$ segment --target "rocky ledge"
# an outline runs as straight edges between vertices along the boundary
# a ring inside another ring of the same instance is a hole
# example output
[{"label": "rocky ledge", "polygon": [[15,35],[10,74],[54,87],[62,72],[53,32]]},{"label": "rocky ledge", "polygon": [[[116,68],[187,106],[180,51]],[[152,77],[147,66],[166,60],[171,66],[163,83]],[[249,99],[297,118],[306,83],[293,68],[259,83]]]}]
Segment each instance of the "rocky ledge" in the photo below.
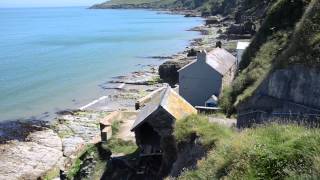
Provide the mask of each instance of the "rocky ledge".
[{"label": "rocky ledge", "polygon": [[12,141],[8,144],[0,145],[0,179],[12,180],[15,179],[36,179],[40,177],[46,177],[51,175],[55,176],[59,174],[60,166],[62,165],[63,161],[62,144],[61,140],[58,136],[53,130],[49,129],[44,129],[44,130],[35,132],[26,137],[26,142],[16,141]]}]

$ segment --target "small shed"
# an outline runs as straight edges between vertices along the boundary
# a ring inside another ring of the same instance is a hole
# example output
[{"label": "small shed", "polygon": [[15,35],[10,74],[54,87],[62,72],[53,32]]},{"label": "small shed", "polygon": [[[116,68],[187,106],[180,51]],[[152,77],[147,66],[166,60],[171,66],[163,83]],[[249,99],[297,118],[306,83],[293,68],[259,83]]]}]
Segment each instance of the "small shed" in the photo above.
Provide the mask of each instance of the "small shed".
[{"label": "small shed", "polygon": [[[159,164],[159,168],[155,171],[159,171],[159,175],[164,175],[168,172],[176,157],[176,148],[174,139],[173,132],[175,121],[183,118],[192,114],[196,114],[197,110],[180,96],[170,87],[168,86],[159,93],[155,94],[151,101],[143,107],[139,113],[137,118],[133,125],[131,130],[135,132],[136,142],[140,149],[140,157],[145,157],[146,160],[149,156],[149,161],[151,161],[150,157],[152,157],[152,163]],[[155,162],[153,161],[158,160]]]},{"label": "small shed", "polygon": [[197,59],[179,70],[179,94],[191,104],[194,106],[204,106],[206,101],[213,95],[218,97],[224,85],[231,83],[233,78],[236,67],[236,58],[230,53],[224,49],[220,48],[216,48],[208,53],[205,51],[198,52]]},{"label": "small shed", "polygon": [[243,53],[244,53],[245,49],[249,46],[250,42],[242,42],[238,41],[237,46],[237,65],[241,62]]}]

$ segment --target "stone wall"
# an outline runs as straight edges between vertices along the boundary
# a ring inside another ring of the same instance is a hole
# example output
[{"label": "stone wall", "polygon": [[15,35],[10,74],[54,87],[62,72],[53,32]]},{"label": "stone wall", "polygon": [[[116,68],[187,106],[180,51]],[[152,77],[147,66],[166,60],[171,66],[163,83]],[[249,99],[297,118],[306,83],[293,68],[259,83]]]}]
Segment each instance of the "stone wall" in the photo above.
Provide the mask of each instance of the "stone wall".
[{"label": "stone wall", "polygon": [[[290,120],[292,118],[295,122],[303,121],[306,123],[312,123],[319,124],[318,113],[320,116],[320,70],[315,67],[308,67],[300,65],[294,65],[296,66],[291,66],[285,69],[278,69],[270,73],[269,75],[258,88],[251,98],[238,106],[238,127],[245,127],[250,126],[254,123],[262,123],[271,119],[276,119],[280,121],[284,119]],[[264,113],[251,113],[255,111],[260,111]],[[278,114],[282,116],[276,116]]]}]

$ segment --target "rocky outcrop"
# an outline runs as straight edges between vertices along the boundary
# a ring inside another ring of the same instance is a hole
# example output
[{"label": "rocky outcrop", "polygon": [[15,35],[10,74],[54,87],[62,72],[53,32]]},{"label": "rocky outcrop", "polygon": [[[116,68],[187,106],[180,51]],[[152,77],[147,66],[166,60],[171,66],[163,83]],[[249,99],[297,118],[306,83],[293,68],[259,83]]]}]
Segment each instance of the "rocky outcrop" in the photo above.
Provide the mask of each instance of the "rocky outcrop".
[{"label": "rocky outcrop", "polygon": [[62,145],[62,152],[65,158],[64,163],[63,170],[67,170],[71,167],[77,157],[78,158],[80,156],[89,144],[95,144],[101,140],[99,122],[107,113],[102,112],[86,111],[75,111],[71,113],[65,113],[59,116],[57,121],[51,125],[52,127],[61,139]]},{"label": "rocky outcrop", "polygon": [[193,169],[196,167],[197,163],[197,161],[201,159],[205,156],[207,151],[206,150],[199,142],[200,142],[199,139],[194,139],[194,140],[189,142],[189,143],[180,144],[178,147],[178,154],[177,159],[174,163],[171,170],[170,175],[170,176],[174,177],[178,177],[184,169]]},{"label": "rocky outcrop", "polygon": [[189,57],[191,58],[177,59],[168,61],[159,66],[159,74],[161,79],[165,82],[171,85],[173,85],[177,84],[179,79],[179,75],[178,70],[180,69],[191,62],[194,58],[193,57]]},{"label": "rocky outcrop", "polygon": [[59,137],[50,129],[46,129],[46,130],[35,132],[31,134],[27,137],[27,142],[23,142],[15,141],[0,146],[0,179],[10,180],[19,179],[36,179],[40,177],[44,177],[51,171],[57,169],[56,174],[54,175],[58,175],[60,166],[63,159],[62,148],[62,143]]}]

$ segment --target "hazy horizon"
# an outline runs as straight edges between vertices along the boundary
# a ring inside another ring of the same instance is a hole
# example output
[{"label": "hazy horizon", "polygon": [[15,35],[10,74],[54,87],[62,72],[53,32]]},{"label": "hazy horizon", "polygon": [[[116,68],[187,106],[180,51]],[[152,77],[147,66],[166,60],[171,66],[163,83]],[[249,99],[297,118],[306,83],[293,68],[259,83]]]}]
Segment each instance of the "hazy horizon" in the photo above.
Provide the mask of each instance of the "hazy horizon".
[{"label": "hazy horizon", "polygon": [[90,6],[94,4],[104,2],[108,0],[45,0],[47,1],[39,0],[24,0],[22,3],[21,0],[7,0],[5,1],[0,1],[0,8],[20,8],[47,7],[63,7],[82,6]]}]

